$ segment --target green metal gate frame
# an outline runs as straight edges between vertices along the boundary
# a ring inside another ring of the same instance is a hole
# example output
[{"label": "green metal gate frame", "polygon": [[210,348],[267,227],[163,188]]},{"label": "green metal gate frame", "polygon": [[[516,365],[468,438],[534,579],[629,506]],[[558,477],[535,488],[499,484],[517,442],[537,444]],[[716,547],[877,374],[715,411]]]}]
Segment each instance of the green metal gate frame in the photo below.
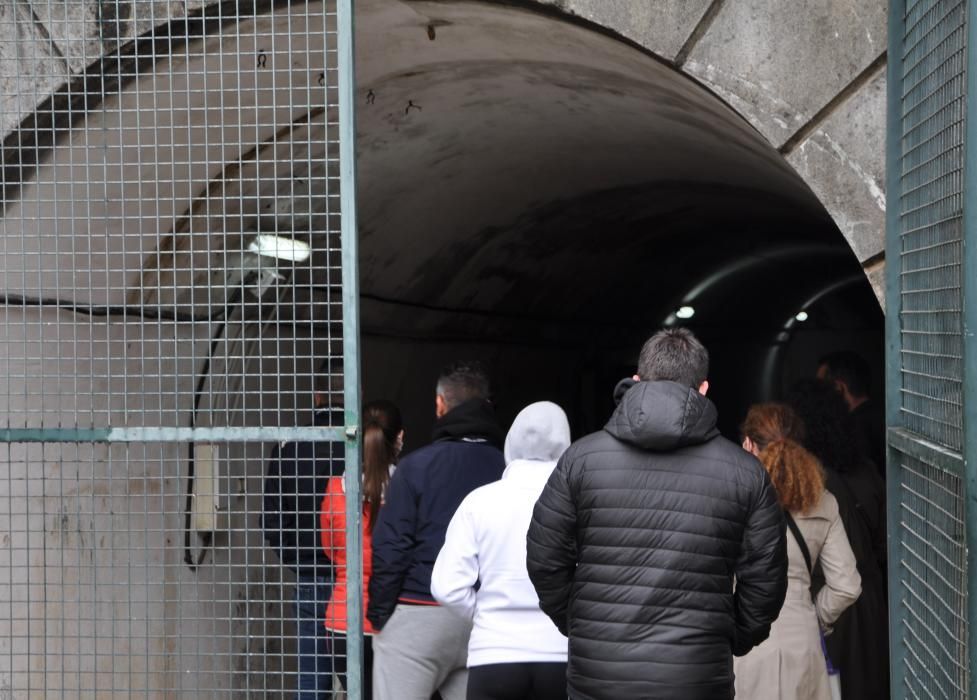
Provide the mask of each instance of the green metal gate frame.
[{"label": "green metal gate frame", "polygon": [[354,31],[354,0],[335,0],[338,20],[337,54],[340,148],[341,263],[343,318],[343,367],[344,427],[131,427],[0,428],[0,443],[211,443],[304,441],[344,443],[346,466],[346,532],[348,593],[347,610],[347,697],[351,700],[359,700],[362,696],[363,629],[362,568],[362,528],[360,444],[361,383],[360,378],[359,331],[358,234],[356,202]]},{"label": "green metal gate frame", "polygon": [[892,697],[970,698],[974,684],[970,670],[977,661],[977,509],[972,507],[977,497],[977,228],[977,187],[977,121],[966,117],[977,112],[977,71],[971,69],[970,46],[977,46],[977,5],[967,0],[893,0],[889,7],[887,164],[888,175],[886,251],[889,597]]}]

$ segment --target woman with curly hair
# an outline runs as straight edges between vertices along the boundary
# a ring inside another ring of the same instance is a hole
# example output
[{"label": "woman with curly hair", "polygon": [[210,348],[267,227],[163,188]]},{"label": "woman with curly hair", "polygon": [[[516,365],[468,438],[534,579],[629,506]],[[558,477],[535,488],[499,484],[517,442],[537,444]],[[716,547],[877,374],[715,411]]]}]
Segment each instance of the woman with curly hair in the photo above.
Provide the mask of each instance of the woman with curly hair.
[{"label": "woman with curly hair", "polygon": [[[734,662],[736,697],[762,699],[831,700],[827,666],[821,644],[821,635],[860,595],[860,578],[835,499],[825,488],[824,475],[819,461],[797,442],[803,434],[802,423],[788,406],[776,404],[761,404],[751,408],[742,427],[743,447],[758,457],[769,474],[787,518],[792,521],[788,538],[788,590],[784,604],[767,640]],[[812,600],[811,580],[814,561],[823,569],[825,584]]]}]

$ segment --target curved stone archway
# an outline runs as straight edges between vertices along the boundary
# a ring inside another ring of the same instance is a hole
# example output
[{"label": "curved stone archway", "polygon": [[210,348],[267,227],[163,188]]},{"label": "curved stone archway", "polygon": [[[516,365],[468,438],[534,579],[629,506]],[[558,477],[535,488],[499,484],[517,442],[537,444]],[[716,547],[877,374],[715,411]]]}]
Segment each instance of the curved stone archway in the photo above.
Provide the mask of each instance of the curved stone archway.
[{"label": "curved stone archway", "polygon": [[[879,1],[864,3],[782,3],[765,1],[677,0],[648,3],[625,0],[524,0],[483,3],[537,8],[568,19],[574,17],[626,39],[711,89],[752,124],[788,161],[824,205],[864,266],[881,300],[884,230],[884,158],[886,3]],[[0,6],[0,131],[6,136],[48,96],[101,58],[121,50],[137,36],[210,5],[207,1],[46,3],[23,1]],[[441,24],[452,3],[417,0],[386,0],[386,11],[408,17],[422,30]],[[368,1],[361,12],[372,11]]]}]

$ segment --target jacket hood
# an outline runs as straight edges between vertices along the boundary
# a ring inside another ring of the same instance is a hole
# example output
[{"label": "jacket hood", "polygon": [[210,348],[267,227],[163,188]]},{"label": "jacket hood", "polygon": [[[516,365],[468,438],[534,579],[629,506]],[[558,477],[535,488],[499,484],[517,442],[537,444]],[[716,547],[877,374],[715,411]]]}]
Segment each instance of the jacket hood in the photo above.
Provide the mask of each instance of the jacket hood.
[{"label": "jacket hood", "polygon": [[637,382],[632,379],[625,379],[616,386],[614,394],[618,404],[604,430],[619,440],[647,450],[667,451],[686,446],[704,443],[719,435],[716,423],[718,415],[714,404],[695,389],[670,381],[645,381]]},{"label": "jacket hood", "polygon": [[567,417],[562,409],[553,402],[543,401],[528,405],[516,416],[505,440],[504,453],[505,461],[507,465],[516,460],[555,462],[570,445],[570,431]]},{"label": "jacket hood", "polygon": [[500,448],[503,442],[503,432],[497,420],[493,405],[488,400],[476,398],[463,402],[438,419],[433,430],[432,441],[459,440],[487,443]]}]

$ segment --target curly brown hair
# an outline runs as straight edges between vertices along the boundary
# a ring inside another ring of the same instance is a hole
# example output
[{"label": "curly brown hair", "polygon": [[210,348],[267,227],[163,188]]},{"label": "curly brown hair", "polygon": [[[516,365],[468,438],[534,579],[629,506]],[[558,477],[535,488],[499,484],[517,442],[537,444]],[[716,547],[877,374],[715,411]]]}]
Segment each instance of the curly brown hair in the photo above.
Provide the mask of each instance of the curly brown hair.
[{"label": "curly brown hair", "polygon": [[758,448],[760,461],[768,472],[783,508],[791,512],[804,513],[818,504],[824,491],[825,477],[821,464],[816,457],[799,444],[804,438],[804,425],[791,408],[784,404],[768,403],[752,406],[741,428],[742,435],[749,438]]}]

